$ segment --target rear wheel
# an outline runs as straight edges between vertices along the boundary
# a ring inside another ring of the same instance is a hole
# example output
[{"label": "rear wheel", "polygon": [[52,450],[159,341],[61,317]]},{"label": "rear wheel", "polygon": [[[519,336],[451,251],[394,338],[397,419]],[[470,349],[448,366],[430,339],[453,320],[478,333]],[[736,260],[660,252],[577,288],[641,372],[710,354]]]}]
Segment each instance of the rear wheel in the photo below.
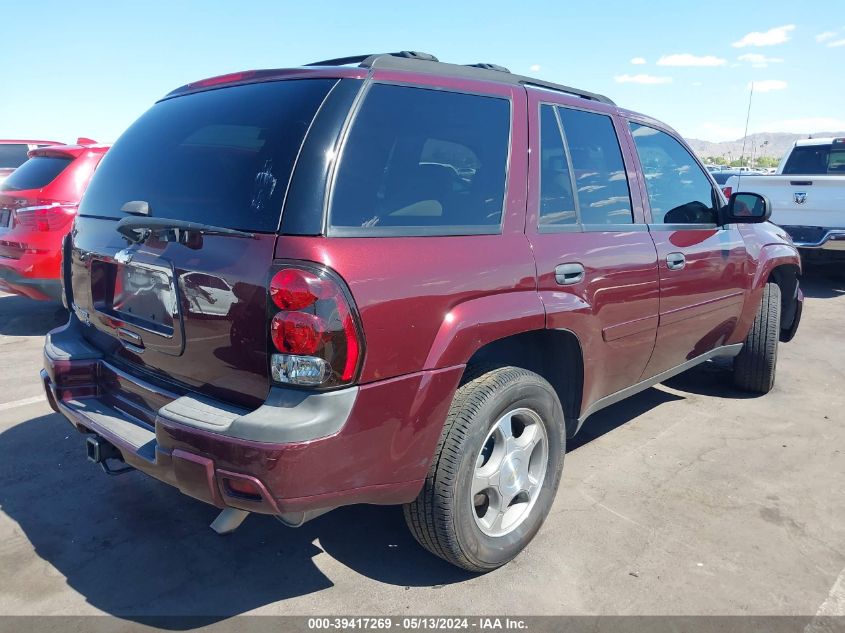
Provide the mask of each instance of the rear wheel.
[{"label": "rear wheel", "polygon": [[776,369],[778,344],[780,334],[781,294],[779,286],[774,283],[767,283],[764,288],[761,305],[741,351],[734,361],[734,384],[741,389],[752,392],[764,394],[769,392],[774,385]]},{"label": "rear wheel", "polygon": [[418,499],[405,506],[406,521],[417,541],[432,553],[464,569],[481,572],[492,570],[511,560],[530,542],[546,518],[558,487],[565,448],[564,417],[558,397],[549,383],[534,373],[515,366],[473,372],[456,393],[428,476]]}]

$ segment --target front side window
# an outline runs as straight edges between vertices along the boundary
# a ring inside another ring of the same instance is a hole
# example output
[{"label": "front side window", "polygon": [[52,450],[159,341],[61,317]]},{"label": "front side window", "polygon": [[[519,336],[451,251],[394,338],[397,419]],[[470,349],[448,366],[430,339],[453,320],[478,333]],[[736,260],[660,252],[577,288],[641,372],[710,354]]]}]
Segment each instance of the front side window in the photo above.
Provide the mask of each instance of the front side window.
[{"label": "front side window", "polygon": [[500,229],[504,202],[510,126],[510,105],[507,99],[376,83],[369,91],[354,121],[339,163],[330,205],[330,224],[333,232],[360,235],[396,234],[403,235],[497,233]]},{"label": "front side window", "polygon": [[717,224],[716,197],[709,179],[688,151],[676,139],[657,129],[635,123],[629,123],[645,178],[653,224]]}]

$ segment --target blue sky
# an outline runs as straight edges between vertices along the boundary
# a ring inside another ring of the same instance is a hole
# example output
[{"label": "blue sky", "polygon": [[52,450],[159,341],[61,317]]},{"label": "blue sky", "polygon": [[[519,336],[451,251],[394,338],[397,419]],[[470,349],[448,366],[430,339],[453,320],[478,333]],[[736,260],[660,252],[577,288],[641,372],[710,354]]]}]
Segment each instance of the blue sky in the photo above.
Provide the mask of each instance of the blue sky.
[{"label": "blue sky", "polygon": [[749,83],[757,81],[749,131],[819,132],[845,129],[845,0],[813,1],[748,0],[692,2],[532,1],[444,2],[352,2],[216,1],[189,2],[149,0],[132,2],[5,0],[0,15],[4,33],[0,137],[45,137],[70,142],[80,135],[111,142],[153,102],[173,88],[197,79],[242,69],[286,67],[335,56],[406,49],[432,52],[445,62],[494,62],[517,71],[607,94],[619,104],[662,119],[689,137],[726,141],[743,135]]}]

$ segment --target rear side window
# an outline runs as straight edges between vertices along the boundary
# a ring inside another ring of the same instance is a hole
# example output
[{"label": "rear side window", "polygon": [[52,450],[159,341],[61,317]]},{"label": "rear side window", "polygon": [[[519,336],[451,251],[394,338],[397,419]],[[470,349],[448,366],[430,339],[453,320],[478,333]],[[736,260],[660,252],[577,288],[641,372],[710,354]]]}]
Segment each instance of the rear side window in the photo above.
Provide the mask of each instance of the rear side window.
[{"label": "rear side window", "polygon": [[819,175],[845,173],[845,147],[834,149],[829,145],[819,145],[817,146],[800,146],[793,149],[783,169],[783,174],[800,175]]},{"label": "rear side window", "polygon": [[507,99],[376,83],[369,91],[350,131],[338,168],[330,206],[331,233],[341,235],[446,235],[499,233],[503,210],[510,128],[510,105]]},{"label": "rear side window", "polygon": [[28,157],[29,146],[25,144],[0,144],[0,168],[16,168],[24,163]]},{"label": "rear side window", "polygon": [[560,107],[558,111],[561,119],[573,169],[581,223],[587,225],[616,224],[633,224],[632,208],[628,183],[620,147],[611,118],[606,115]]},{"label": "rear side window", "polygon": [[168,99],[156,104],[125,132],[105,156],[91,181],[80,209],[80,214],[120,218],[126,215],[119,210],[128,201],[147,201],[153,217],[191,221],[250,231],[273,232],[278,229],[282,202],[297,154],[315,114],[336,80],[313,79],[270,82],[223,88]]},{"label": "rear side window", "polygon": [[38,156],[30,159],[14,171],[0,186],[1,191],[17,191],[43,188],[51,183],[74,159],[67,157],[44,157]]},{"label": "rear side window", "polygon": [[553,106],[544,104],[541,108],[540,207],[540,226],[576,225],[578,221],[575,204],[571,174],[558,120]]}]

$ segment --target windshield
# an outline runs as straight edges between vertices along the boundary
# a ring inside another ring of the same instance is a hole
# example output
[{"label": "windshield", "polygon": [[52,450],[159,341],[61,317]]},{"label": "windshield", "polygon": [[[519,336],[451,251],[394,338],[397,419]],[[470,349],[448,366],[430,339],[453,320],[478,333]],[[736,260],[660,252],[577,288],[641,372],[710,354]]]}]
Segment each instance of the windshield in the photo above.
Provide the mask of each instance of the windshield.
[{"label": "windshield", "polygon": [[783,174],[806,175],[845,174],[845,148],[834,148],[830,145],[817,145],[815,146],[807,146],[795,147],[789,157],[783,169]]},{"label": "windshield", "polygon": [[251,231],[273,232],[278,229],[283,198],[297,154],[316,111],[336,81],[331,78],[272,82],[229,87],[168,99],[156,104],[124,133],[104,158],[90,184],[80,208],[80,215],[121,218],[127,215],[120,210],[128,201],[148,202],[151,217],[182,220]]},{"label": "windshield", "polygon": [[31,158],[14,171],[0,186],[0,191],[17,191],[35,189],[40,189],[50,184],[74,159],[67,157],[47,157],[39,156]]},{"label": "windshield", "polygon": [[22,164],[27,160],[28,145],[24,144],[0,144],[0,168],[16,168]]}]

